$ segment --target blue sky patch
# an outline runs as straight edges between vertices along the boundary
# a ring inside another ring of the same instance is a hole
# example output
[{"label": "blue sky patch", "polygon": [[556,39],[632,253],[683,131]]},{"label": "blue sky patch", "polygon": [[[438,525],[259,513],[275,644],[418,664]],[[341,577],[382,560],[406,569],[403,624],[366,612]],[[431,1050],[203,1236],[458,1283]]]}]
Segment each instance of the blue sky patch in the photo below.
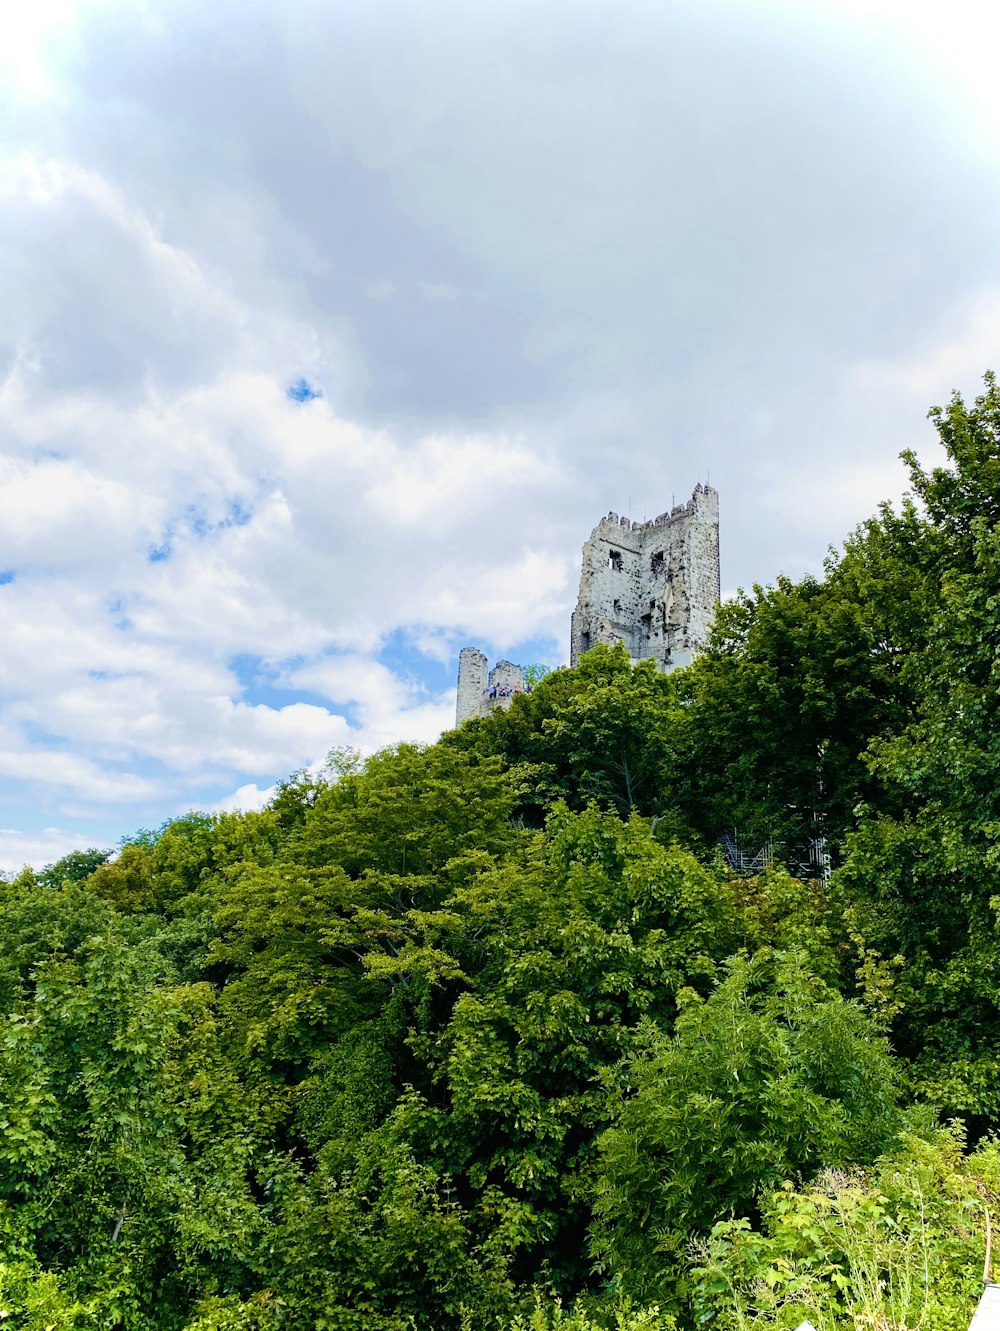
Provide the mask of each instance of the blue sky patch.
[{"label": "blue sky patch", "polygon": [[[189,531],[198,538],[206,538],[232,527],[246,526],[252,519],[254,514],[253,506],[238,498],[233,498],[228,501],[224,515],[218,520],[211,520],[202,507],[196,504],[188,505],[184,513],[184,520]],[[169,541],[172,533],[168,532],[161,544],[169,549]]]},{"label": "blue sky patch", "polygon": [[113,621],[113,625],[117,630],[125,631],[134,627],[134,622],[127,616],[124,600],[119,597],[108,601],[107,610],[113,616],[119,616]]},{"label": "blue sky patch", "polygon": [[219,528],[246,526],[253,518],[253,507],[246,505],[238,498],[230,501],[225,516],[219,524]]},{"label": "blue sky patch", "polygon": [[542,664],[551,667],[565,663],[560,659],[559,646],[554,638],[546,636],[528,638],[500,653],[494,645],[482,639],[454,635],[449,655],[446,661],[420,651],[416,640],[420,637],[416,631],[400,629],[388,636],[376,659],[399,677],[426,690],[428,696],[437,695],[456,685],[459,650],[466,646],[476,646],[488,656],[491,667],[499,659],[509,659],[519,665]]},{"label": "blue sky patch", "polygon": [[[305,703],[331,711],[329,699],[309,690],[291,686],[283,682],[283,678],[292,672],[297,664],[301,664],[301,658],[292,658],[277,665],[251,653],[241,653],[230,658],[227,663],[239,683],[240,700],[250,705],[280,709],[295,703]],[[348,722],[354,724],[348,710],[338,706],[335,710],[347,716]]]},{"label": "blue sky patch", "polygon": [[303,376],[289,384],[286,390],[286,397],[298,402],[306,402],[323,396],[322,391],[313,387]]},{"label": "blue sky patch", "polygon": [[0,572],[0,586],[7,585],[14,581],[16,574],[14,570],[4,570]]}]

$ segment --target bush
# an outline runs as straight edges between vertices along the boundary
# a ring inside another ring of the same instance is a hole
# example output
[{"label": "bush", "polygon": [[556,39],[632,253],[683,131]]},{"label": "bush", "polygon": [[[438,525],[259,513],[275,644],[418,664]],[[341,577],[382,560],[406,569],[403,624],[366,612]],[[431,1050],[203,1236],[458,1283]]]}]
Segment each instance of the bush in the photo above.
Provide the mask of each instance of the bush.
[{"label": "bush", "polygon": [[743,1218],[716,1223],[706,1241],[693,1246],[692,1301],[697,1323],[726,1331],[746,1331],[751,1327],[795,1328],[805,1317],[820,1331],[867,1327],[891,1331],[965,1331],[982,1289],[985,1206],[996,1214],[1000,1160],[996,1143],[989,1143],[967,1159],[962,1158],[960,1133],[941,1130],[931,1140],[905,1135],[898,1151],[867,1172],[827,1170],[802,1192],[786,1186],[768,1199],[759,1231]]},{"label": "bush", "polygon": [[663,1297],[688,1237],[730,1212],[748,1213],[758,1196],[787,1179],[808,1179],[820,1166],[872,1161],[892,1142],[898,1129],[893,1069],[888,1049],[858,1005],[847,1001],[811,973],[799,956],[764,953],[730,962],[730,974],[705,1002],[690,992],[671,1039],[649,1026],[645,1049],[628,1060],[618,1092],[615,1125],[602,1136],[596,1186],[594,1249],[604,1268],[616,1274],[623,1288],[641,1298]]}]

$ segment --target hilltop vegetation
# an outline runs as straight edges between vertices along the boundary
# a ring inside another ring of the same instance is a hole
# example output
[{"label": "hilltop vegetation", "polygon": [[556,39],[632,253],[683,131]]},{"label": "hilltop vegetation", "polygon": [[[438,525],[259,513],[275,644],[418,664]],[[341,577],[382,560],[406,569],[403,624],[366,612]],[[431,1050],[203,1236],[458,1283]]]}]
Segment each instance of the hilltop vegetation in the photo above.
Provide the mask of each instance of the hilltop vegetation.
[{"label": "hilltop vegetation", "polygon": [[[29,1331],[313,1331],[578,1331],[767,1326],[964,1328],[982,1276],[984,1207],[998,1214],[1000,1098],[1000,393],[990,376],[982,397],[933,413],[948,465],[925,473],[910,456],[912,495],[855,530],[820,578],[756,588],[721,608],[709,650],[669,678],[600,647],[488,720],[470,722],[429,748],[401,745],[366,760],[336,752],[322,775],[294,774],[262,813],[186,816],[124,844],[114,859],[88,850],[0,885],[0,1315]],[[746,878],[727,869],[717,838],[734,827],[747,847],[772,847],[773,866]],[[795,877],[785,866],[824,835],[833,874]]]}]

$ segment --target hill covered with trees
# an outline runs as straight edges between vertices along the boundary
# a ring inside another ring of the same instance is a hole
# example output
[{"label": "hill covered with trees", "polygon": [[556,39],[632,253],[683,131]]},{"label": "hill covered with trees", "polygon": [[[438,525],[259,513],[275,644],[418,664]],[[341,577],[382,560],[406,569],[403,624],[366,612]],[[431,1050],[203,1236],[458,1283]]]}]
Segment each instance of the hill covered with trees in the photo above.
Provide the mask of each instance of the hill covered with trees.
[{"label": "hill covered with trees", "polygon": [[[31,1331],[308,1331],[653,1331],[797,1326],[965,1329],[982,1279],[984,1218],[1000,1197],[1000,793],[1000,390],[989,376],[982,397],[932,413],[948,463],[926,472],[909,456],[913,494],[855,530],[818,578],[754,589],[721,607],[709,650],[670,677],[600,647],[488,719],[472,721],[426,748],[403,744],[367,759],[336,752],[322,775],[294,774],[261,813],[186,816],[126,842],[114,857],[86,850],[0,885],[0,1320]],[[769,847],[770,868],[742,877],[726,865],[718,838],[733,828],[747,847]],[[788,871],[821,835],[833,869],[814,878]]]}]

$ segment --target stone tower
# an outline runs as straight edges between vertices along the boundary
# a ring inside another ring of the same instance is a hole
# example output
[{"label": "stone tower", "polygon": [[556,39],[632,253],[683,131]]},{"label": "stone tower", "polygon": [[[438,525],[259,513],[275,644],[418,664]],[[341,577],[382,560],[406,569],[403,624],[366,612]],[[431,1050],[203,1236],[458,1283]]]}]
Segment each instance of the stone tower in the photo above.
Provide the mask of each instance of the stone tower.
[{"label": "stone tower", "polygon": [[[663,672],[689,663],[694,652],[703,645],[720,598],[718,492],[699,483],[689,501],[648,522],[638,523],[611,513],[599,523],[583,547],[579,595],[571,623],[571,665],[576,667],[582,654],[594,645],[624,643],[633,660],[653,659]],[[460,652],[456,724],[510,706],[515,695],[532,690],[524,677],[524,667],[502,660],[490,671],[487,656],[469,646]]]},{"label": "stone tower", "polygon": [[665,671],[690,662],[693,652],[706,642],[708,628],[720,598],[719,525],[718,494],[713,488],[697,485],[690,501],[648,522],[638,523],[611,513],[599,523],[583,547],[579,595],[571,626],[571,665],[576,667],[583,652],[599,643],[624,643],[633,660],[652,659]]}]

